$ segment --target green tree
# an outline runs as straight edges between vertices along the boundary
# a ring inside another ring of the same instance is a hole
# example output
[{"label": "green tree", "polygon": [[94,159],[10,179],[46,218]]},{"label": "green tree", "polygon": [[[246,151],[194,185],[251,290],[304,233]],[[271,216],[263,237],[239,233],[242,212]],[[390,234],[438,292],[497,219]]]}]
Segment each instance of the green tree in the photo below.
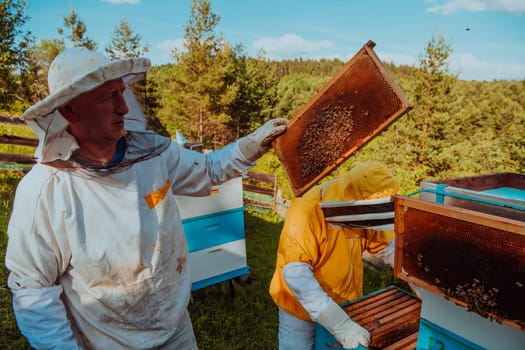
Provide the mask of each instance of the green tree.
[{"label": "green tree", "polygon": [[232,118],[232,122],[229,127],[235,131],[234,136],[237,138],[251,131],[271,118],[277,101],[277,88],[278,80],[275,75],[275,69],[265,57],[261,50],[256,58],[250,58],[245,55],[241,54],[242,49],[240,46],[236,51],[237,53],[234,58],[235,64],[234,82],[238,87],[238,92],[235,100],[230,107],[230,114]]},{"label": "green tree", "polygon": [[28,90],[27,77],[30,61],[30,53],[29,48],[34,40],[30,31],[25,31],[23,28],[29,17],[25,14],[26,4],[24,0],[2,0],[0,3],[0,108],[9,111],[13,110],[18,111],[26,106],[27,102],[27,92]]},{"label": "green tree", "polygon": [[118,59],[136,57],[142,56],[149,51],[149,47],[147,44],[143,45],[141,43],[141,36],[135,32],[133,28],[130,26],[126,17],[122,17],[119,26],[115,27],[111,43],[105,47],[105,51],[111,59]]},{"label": "green tree", "polygon": [[160,120],[158,116],[158,113],[161,106],[160,102],[160,98],[158,86],[156,82],[152,80],[148,80],[145,84],[141,91],[143,91],[143,97],[139,95],[138,97],[142,104],[147,120],[147,129],[154,131],[158,134],[168,137],[171,136],[166,127]]},{"label": "green tree", "polygon": [[438,161],[439,153],[443,151],[443,141],[446,141],[446,128],[452,126],[447,109],[450,99],[450,94],[454,79],[448,72],[448,60],[452,50],[449,44],[447,44],[443,36],[439,35],[437,38],[433,37],[428,43],[424,54],[419,57],[420,69],[416,70],[414,78],[416,90],[415,89],[414,100],[415,106],[413,115],[416,116],[415,123],[416,129],[418,133],[418,162],[429,165],[433,169],[439,171],[443,163]]},{"label": "green tree", "polygon": [[[63,22],[64,28],[62,27],[57,28],[58,34],[64,36],[69,40],[70,40],[74,47],[84,47],[90,50],[97,50],[98,45],[95,41],[91,39],[86,36],[87,29],[85,24],[79,17],[72,7],[71,7],[69,15],[63,17]],[[65,29],[69,29],[69,34],[65,34]]]},{"label": "green tree", "polygon": [[[450,113],[455,116],[461,126],[456,135],[457,141],[461,146],[457,146],[457,163],[452,167],[462,174],[472,175],[502,171],[516,171],[523,172],[525,165],[525,142],[523,136],[523,125],[525,116],[523,99],[525,95],[522,82],[512,81],[496,81],[494,82],[459,82],[453,92],[456,97],[457,102],[450,105]],[[464,153],[459,156],[460,152]]]},{"label": "green tree", "polygon": [[419,60],[419,67],[408,70],[404,68],[405,79],[397,83],[413,105],[413,109],[396,121],[373,140],[356,155],[357,159],[371,159],[380,160],[391,166],[392,171],[400,183],[404,191],[411,192],[419,188],[419,183],[423,180],[431,180],[449,171],[453,165],[450,145],[458,141],[456,137],[462,122],[458,120],[459,116],[452,116],[449,109],[454,102],[452,91],[456,78],[448,73],[448,58],[452,49],[440,35],[438,38],[432,37]]},{"label": "green tree", "polygon": [[275,115],[290,119],[303,107],[304,107],[313,96],[322,89],[322,87],[332,78],[329,76],[314,76],[304,73],[295,73],[286,76],[279,80],[277,88],[278,103],[275,108]]},{"label": "green tree", "polygon": [[47,78],[49,67],[54,58],[62,51],[64,50],[65,46],[63,41],[54,37],[53,39],[42,39],[38,45],[32,45],[30,52],[29,79],[30,80],[31,92],[29,101],[32,104],[42,99],[48,95],[48,91]]},{"label": "green tree", "polygon": [[[178,125],[182,132],[190,139],[203,143],[206,147],[213,148],[217,145],[224,145],[234,137],[226,125],[232,120],[228,112],[229,107],[235,100],[238,89],[232,77],[234,73],[234,50],[219,36],[213,32],[221,17],[212,12],[210,2],[206,0],[193,0],[191,8],[191,15],[185,27],[184,51],[174,50],[173,55],[178,65],[174,83],[175,87],[172,106],[174,113],[180,115],[185,121],[185,125]],[[196,135],[193,130],[197,130]]]},{"label": "green tree", "polygon": [[194,141],[193,136],[189,135],[190,128],[182,128],[186,123],[185,117],[178,113],[179,107],[179,101],[173,97],[178,94],[177,89],[179,79],[178,76],[178,66],[174,64],[165,64],[160,66],[152,66],[148,74],[148,86],[154,84],[155,88],[158,93],[158,97],[156,101],[158,105],[155,110],[159,120],[165,127],[169,135],[174,135],[177,130],[181,131],[189,139]]},{"label": "green tree", "polygon": [[344,62],[338,59],[320,59],[319,61],[310,59],[307,60],[300,58],[298,59],[276,61],[274,62],[277,76],[281,78],[288,75],[298,74],[302,73],[318,77],[334,76],[343,66]]}]

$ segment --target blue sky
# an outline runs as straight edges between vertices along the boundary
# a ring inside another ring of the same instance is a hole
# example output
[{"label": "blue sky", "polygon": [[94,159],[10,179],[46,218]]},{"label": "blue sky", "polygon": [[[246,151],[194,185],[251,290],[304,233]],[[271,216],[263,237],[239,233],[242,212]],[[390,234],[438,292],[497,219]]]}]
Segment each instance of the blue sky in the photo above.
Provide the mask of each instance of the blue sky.
[{"label": "blue sky", "polygon": [[[269,59],[300,58],[337,58],[347,62],[369,39],[376,43],[375,51],[380,59],[398,64],[417,65],[419,57],[432,37],[442,35],[452,48],[449,70],[464,80],[525,79],[525,0],[211,0],[212,11],[221,17],[216,32],[232,45],[242,44],[246,54],[254,56],[261,47]],[[58,37],[57,30],[72,7],[87,27],[87,36],[99,43],[99,51],[104,51],[122,17],[126,17],[130,25],[150,49],[147,55],[155,66],[172,61],[169,54],[174,47],[182,48],[184,27],[190,17],[192,0],[27,0],[29,18],[27,27],[37,39]]]}]

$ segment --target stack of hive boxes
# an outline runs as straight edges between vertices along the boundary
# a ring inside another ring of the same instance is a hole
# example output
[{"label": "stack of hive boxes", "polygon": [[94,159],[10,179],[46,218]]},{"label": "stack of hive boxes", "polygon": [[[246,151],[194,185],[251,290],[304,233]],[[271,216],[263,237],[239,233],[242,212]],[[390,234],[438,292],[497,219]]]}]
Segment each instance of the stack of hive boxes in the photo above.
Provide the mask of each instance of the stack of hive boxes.
[{"label": "stack of hive boxes", "polygon": [[525,293],[525,174],[501,173],[422,183],[419,198],[396,196],[394,200],[395,206],[396,253],[395,270],[396,276],[422,288],[422,310],[417,349],[427,349],[437,342],[447,349],[523,349],[525,342],[525,305],[522,300]]},{"label": "stack of hive boxes", "polygon": [[242,177],[237,177],[213,188],[212,193],[205,197],[196,197],[176,196],[188,244],[189,253],[189,263],[192,280],[192,291],[217,283],[250,273],[247,265],[244,223]]}]

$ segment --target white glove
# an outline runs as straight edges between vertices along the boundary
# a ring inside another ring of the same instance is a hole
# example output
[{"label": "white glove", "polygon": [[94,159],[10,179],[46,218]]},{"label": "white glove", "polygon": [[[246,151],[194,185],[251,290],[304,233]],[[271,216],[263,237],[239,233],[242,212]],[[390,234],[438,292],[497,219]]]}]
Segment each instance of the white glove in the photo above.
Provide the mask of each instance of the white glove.
[{"label": "white glove", "polygon": [[376,256],[382,260],[384,264],[394,268],[395,259],[395,236],[387,247],[375,254]]},{"label": "white glove", "polygon": [[367,330],[351,320],[350,318],[341,307],[332,301],[324,311],[322,312],[316,322],[327,329],[345,349],[352,349],[361,345],[367,348],[370,342],[370,334]]},{"label": "white glove", "polygon": [[276,118],[267,122],[250,134],[244,137],[239,139],[237,143],[242,154],[248,161],[254,161],[256,160],[269,150],[274,139],[282,134],[286,131],[288,120],[284,118]]}]

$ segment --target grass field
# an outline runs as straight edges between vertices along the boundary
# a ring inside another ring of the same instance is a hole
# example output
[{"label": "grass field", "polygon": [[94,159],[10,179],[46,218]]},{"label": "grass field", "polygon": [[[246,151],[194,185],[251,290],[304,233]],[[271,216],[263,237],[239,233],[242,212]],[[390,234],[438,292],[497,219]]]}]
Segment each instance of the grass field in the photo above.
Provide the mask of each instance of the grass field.
[{"label": "grass field", "polygon": [[11,296],[7,286],[7,279],[8,273],[4,263],[5,251],[7,243],[7,236],[6,232],[8,220],[10,215],[15,188],[20,178],[17,172],[5,171],[7,172],[0,172],[0,256],[2,263],[0,269],[0,327],[1,331],[0,336],[0,349],[30,349],[26,341],[19,334],[13,314],[11,304]]},{"label": "grass field", "polygon": [[[257,211],[246,208],[245,213],[245,225],[248,267],[250,267],[251,283],[243,287],[234,282],[232,296],[230,282],[224,282],[205,288],[198,299],[191,302],[189,308],[200,350],[212,349],[216,350],[253,349],[269,350],[277,348],[277,335],[278,323],[277,310],[268,293],[268,288],[275,264],[275,256],[282,223],[282,218],[271,211]],[[6,286],[7,270],[2,262],[0,270],[0,323],[2,332],[0,334],[0,349],[31,349],[18,331],[12,310],[10,294]],[[3,171],[0,181],[0,256],[3,262],[7,241],[6,228],[10,213],[15,186],[19,178],[15,175],[7,177]],[[390,285],[397,285],[405,289],[403,283],[393,277],[391,271],[381,271],[366,269],[365,274],[364,293],[367,294]]]}]

